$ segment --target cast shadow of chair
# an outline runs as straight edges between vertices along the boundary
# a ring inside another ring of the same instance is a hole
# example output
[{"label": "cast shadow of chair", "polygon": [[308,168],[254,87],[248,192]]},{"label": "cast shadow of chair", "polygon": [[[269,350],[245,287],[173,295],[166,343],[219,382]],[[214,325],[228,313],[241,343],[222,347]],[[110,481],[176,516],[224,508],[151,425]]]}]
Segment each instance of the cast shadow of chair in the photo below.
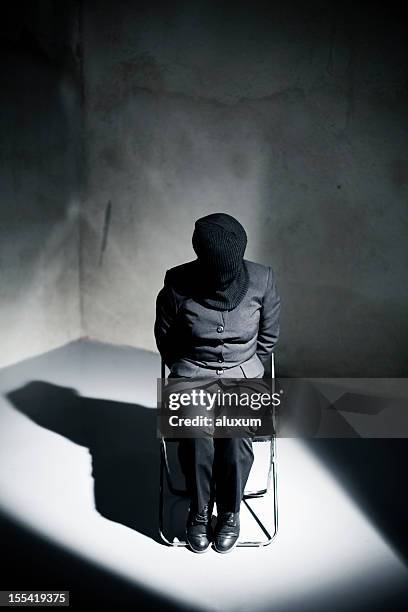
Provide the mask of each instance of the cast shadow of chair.
[{"label": "cast shadow of chair", "polygon": [[7,394],[7,398],[15,408],[39,425],[63,436],[75,443],[88,448],[92,459],[92,476],[94,480],[94,490],[95,508],[103,517],[122,524],[159,542],[157,523],[159,463],[159,443],[156,433],[156,410],[135,404],[81,397],[75,389],[56,385],[41,381],[31,381],[26,385]]}]

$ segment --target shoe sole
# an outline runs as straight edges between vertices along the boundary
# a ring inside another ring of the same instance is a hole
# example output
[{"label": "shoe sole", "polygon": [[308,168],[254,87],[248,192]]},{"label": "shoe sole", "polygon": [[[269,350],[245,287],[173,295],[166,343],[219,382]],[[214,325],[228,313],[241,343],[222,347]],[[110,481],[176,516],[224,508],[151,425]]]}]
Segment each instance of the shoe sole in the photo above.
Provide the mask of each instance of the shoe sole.
[{"label": "shoe sole", "polygon": [[203,550],[196,550],[193,548],[188,544],[188,546],[187,546],[190,551],[196,554],[202,554],[206,552],[207,552],[210,547],[210,544],[207,548]]},{"label": "shoe sole", "polygon": [[238,543],[238,538],[237,540],[233,545],[232,547],[227,550],[218,550],[214,542],[213,546],[214,549],[217,553],[222,554],[227,554],[231,552],[236,547]]}]

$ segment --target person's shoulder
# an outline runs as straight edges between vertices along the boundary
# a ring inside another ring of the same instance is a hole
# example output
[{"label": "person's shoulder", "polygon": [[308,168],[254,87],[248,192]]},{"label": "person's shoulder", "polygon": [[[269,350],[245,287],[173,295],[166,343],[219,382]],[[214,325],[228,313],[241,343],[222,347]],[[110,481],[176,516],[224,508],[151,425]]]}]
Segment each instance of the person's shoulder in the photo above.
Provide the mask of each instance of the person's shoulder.
[{"label": "person's shoulder", "polygon": [[274,281],[274,273],[273,268],[269,265],[262,264],[244,259],[248,272],[249,276],[253,283],[254,283],[264,290],[271,286]]},{"label": "person's shoulder", "polygon": [[272,270],[270,266],[251,261],[251,260],[244,259],[249,275],[255,278],[262,279],[267,278]]},{"label": "person's shoulder", "polygon": [[269,266],[262,264],[261,264],[247,259],[243,259],[247,267],[250,272],[263,274],[267,273],[270,266]]},{"label": "person's shoulder", "polygon": [[177,293],[181,295],[188,295],[191,291],[197,281],[197,260],[193,260],[173,267],[168,269],[165,274],[164,283],[165,286],[170,287]]}]

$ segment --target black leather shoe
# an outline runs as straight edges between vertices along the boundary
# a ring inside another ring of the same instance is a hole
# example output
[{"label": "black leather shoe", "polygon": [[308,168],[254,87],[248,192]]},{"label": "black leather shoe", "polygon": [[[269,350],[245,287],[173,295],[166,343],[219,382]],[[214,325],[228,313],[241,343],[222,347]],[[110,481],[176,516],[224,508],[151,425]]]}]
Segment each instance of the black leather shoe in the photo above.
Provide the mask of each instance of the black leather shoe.
[{"label": "black leather shoe", "polygon": [[195,512],[190,509],[187,522],[186,531],[187,541],[192,551],[199,553],[203,553],[209,548],[211,540],[211,519],[212,511],[207,504],[200,512]]},{"label": "black leather shoe", "polygon": [[217,519],[217,523],[215,528],[214,545],[215,550],[220,553],[228,553],[235,547],[238,541],[240,530],[240,525],[239,512],[235,513],[231,512],[222,512]]}]

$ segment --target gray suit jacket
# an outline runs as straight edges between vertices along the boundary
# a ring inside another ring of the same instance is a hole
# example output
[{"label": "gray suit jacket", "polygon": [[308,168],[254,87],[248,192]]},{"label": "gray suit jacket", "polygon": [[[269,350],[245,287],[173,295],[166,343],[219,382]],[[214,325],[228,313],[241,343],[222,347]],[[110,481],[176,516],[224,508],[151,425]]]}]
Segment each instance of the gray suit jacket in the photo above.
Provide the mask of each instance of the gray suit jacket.
[{"label": "gray suit jacket", "polygon": [[187,377],[205,376],[204,371],[212,370],[212,374],[242,377],[258,377],[263,374],[265,361],[273,351],[279,336],[280,300],[272,268],[244,259],[249,275],[249,287],[247,293],[239,305],[231,311],[217,311],[200,304],[194,297],[194,287],[200,281],[191,274],[194,269],[190,262],[167,270],[163,287],[156,298],[156,317],[154,331],[158,349],[170,371],[171,375]]}]

